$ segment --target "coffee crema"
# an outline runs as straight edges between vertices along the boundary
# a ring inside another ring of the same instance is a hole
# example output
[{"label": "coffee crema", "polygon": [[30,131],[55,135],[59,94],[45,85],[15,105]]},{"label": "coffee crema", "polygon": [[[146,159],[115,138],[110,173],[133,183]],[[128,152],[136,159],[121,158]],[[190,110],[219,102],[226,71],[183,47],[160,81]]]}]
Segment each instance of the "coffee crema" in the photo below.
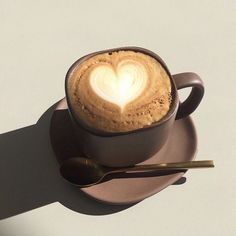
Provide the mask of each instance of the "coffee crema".
[{"label": "coffee crema", "polygon": [[70,101],[73,112],[76,118],[92,128],[108,132],[120,132],[129,131],[142,128],[160,120],[165,116],[170,108],[171,100],[171,84],[170,79],[167,73],[160,63],[152,57],[143,53],[132,51],[117,51],[98,54],[89,58],[83,62],[78,64],[69,74],[68,89],[68,97]]}]

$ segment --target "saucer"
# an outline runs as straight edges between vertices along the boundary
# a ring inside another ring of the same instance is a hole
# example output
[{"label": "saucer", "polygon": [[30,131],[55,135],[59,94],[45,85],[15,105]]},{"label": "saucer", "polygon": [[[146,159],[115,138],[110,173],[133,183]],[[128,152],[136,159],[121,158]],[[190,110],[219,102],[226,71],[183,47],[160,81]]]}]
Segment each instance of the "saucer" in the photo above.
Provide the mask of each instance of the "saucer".
[{"label": "saucer", "polygon": [[[118,174],[106,179],[102,183],[89,187],[79,189],[89,196],[95,199],[106,203],[119,205],[136,203],[148,197],[157,193],[168,186],[176,182],[186,172],[167,172],[160,174],[153,172],[130,173]],[[197,143],[196,131],[192,120],[189,116],[185,118],[175,121],[173,128],[169,136],[167,141],[160,151],[144,162],[139,164],[149,164],[175,162],[190,161],[195,158]],[[61,163],[68,158],[78,156],[84,156],[78,143],[76,143],[68,110],[66,100],[65,98],[58,102],[52,115],[50,129],[50,134],[52,146],[57,158],[58,162]]]}]

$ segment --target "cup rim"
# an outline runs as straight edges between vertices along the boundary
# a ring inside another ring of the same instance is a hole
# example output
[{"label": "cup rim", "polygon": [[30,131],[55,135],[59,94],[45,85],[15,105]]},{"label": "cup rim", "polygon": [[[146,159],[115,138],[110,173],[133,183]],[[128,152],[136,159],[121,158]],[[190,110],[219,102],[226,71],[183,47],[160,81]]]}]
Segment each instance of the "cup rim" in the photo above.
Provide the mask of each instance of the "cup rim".
[{"label": "cup rim", "polygon": [[[65,89],[66,99],[68,106],[68,110],[74,122],[78,125],[84,130],[96,136],[107,137],[117,136],[121,136],[131,134],[133,134],[149,130],[155,127],[160,126],[164,123],[171,119],[176,112],[178,108],[179,104],[178,97],[177,88],[172,76],[167,66],[160,56],[153,52],[147,49],[141,47],[133,46],[127,46],[123,47],[119,47],[110,49],[102,50],[96,52],[90,53],[80,58],[73,63],[68,70],[65,77]],[[167,73],[170,79],[171,83],[171,89],[172,87],[171,93],[172,99],[171,103],[170,108],[167,113],[163,118],[156,122],[154,122],[150,125],[137,129],[129,131],[117,132],[109,132],[100,130],[92,127],[88,125],[80,119],[75,115],[69,98],[68,86],[71,72],[80,64],[86,60],[90,58],[99,54],[111,52],[115,52],[117,51],[131,51],[140,52],[148,55],[154,58],[160,63]]]}]

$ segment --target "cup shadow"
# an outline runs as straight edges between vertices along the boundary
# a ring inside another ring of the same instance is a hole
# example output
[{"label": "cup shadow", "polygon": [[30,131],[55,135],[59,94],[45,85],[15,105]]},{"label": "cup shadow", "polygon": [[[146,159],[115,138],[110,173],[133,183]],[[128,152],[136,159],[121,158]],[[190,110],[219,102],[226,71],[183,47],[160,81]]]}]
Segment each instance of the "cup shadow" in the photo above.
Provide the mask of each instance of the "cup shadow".
[{"label": "cup shadow", "polygon": [[[72,210],[83,214],[94,215],[105,215],[115,213],[126,209],[134,205],[109,205],[98,202],[88,197],[76,187],[67,183],[60,175],[59,170],[59,164],[53,151],[51,145],[49,133],[51,116],[56,106],[55,104],[44,113],[36,124],[6,133],[0,135],[0,220],[44,206],[55,202],[59,202],[66,207]],[[174,185],[182,184],[186,182],[186,178],[182,176]],[[125,177],[123,176],[116,176],[119,178]]]}]

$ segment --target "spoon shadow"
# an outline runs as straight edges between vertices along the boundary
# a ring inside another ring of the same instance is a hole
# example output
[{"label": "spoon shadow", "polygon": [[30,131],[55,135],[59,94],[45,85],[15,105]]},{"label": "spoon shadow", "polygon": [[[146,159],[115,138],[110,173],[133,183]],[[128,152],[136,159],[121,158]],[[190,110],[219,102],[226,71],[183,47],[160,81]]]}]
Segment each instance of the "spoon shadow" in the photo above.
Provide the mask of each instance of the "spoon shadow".
[{"label": "spoon shadow", "polygon": [[[102,179],[101,183],[103,183],[109,181],[113,179],[131,178],[145,178],[152,177],[163,176],[180,173],[180,172],[184,172],[182,171],[173,170],[165,171],[161,172],[157,170],[158,171],[151,171],[137,172],[127,173],[129,172],[123,173],[114,173],[107,175]],[[179,185],[184,184],[187,180],[187,178],[186,177],[182,177],[172,184],[173,185]]]}]

